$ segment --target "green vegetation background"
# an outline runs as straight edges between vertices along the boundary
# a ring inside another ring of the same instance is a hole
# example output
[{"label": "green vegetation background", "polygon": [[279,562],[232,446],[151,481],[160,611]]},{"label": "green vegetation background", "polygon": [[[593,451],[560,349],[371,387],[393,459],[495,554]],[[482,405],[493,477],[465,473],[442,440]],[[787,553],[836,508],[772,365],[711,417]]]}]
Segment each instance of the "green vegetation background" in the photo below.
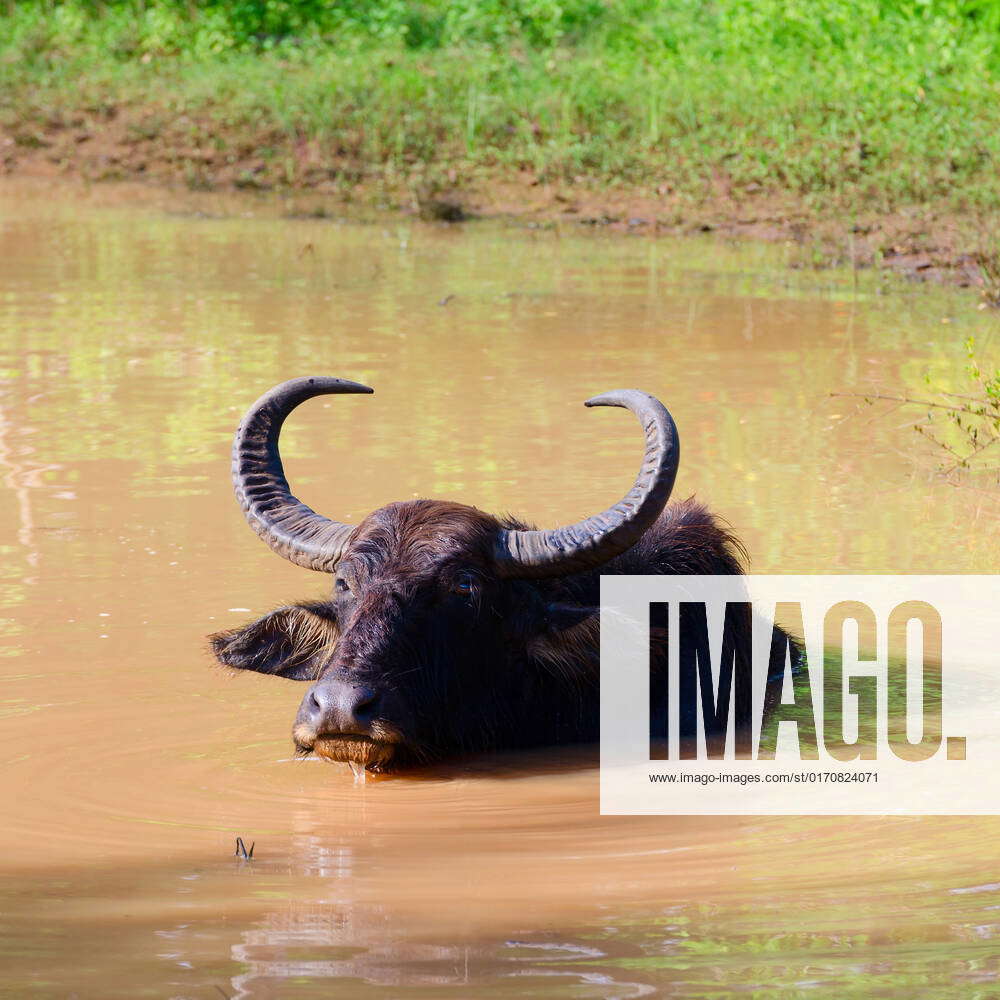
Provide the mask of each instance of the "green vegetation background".
[{"label": "green vegetation background", "polygon": [[283,141],[315,140],[362,178],[530,170],[544,179],[651,185],[687,196],[702,197],[723,177],[733,194],[778,191],[821,202],[832,197],[872,210],[945,199],[950,208],[978,212],[998,203],[997,153],[1000,148],[1000,0],[459,0],[322,2],[318,0],[156,0],[123,2],[0,0],[0,125],[57,118],[71,110],[137,102],[173,114],[194,114],[261,138],[263,156],[279,155]]}]

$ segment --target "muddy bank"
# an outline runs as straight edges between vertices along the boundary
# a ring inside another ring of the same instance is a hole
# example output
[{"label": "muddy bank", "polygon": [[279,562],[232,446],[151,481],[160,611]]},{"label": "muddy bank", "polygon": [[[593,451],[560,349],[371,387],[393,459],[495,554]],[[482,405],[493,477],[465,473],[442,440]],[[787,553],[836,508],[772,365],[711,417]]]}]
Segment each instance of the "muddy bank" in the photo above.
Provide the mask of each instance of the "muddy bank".
[{"label": "muddy bank", "polygon": [[513,173],[479,168],[462,175],[454,170],[432,175],[416,166],[411,173],[363,164],[317,142],[270,131],[263,133],[185,116],[171,119],[152,107],[108,106],[57,117],[22,118],[0,126],[0,177],[75,178],[89,183],[132,181],[197,191],[294,192],[298,214],[320,218],[373,209],[456,223],[479,218],[506,218],[531,226],[599,227],[634,235],[717,233],[724,237],[791,243],[791,266],[802,268],[848,266],[896,273],[918,281],[934,281],[977,289],[988,304],[1000,303],[1000,261],[989,225],[981,214],[940,211],[929,205],[890,210],[867,206],[766,191],[734,193],[725,176],[714,176],[699,200],[675,192],[667,179],[655,187],[609,186],[581,176],[555,183],[526,170]]}]

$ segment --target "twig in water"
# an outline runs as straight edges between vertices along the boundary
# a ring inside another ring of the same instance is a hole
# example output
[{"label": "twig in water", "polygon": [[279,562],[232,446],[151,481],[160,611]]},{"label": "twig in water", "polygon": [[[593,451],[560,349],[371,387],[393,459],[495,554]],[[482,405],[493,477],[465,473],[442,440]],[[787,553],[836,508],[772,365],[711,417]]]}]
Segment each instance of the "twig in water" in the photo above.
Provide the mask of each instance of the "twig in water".
[{"label": "twig in water", "polygon": [[968,408],[963,406],[941,403],[909,397],[896,396],[883,394],[848,392],[831,392],[830,395],[835,397],[860,398],[870,403],[875,400],[888,401],[904,404],[925,406],[949,410],[964,413],[968,413]]},{"label": "twig in water", "polygon": [[[976,382],[982,394],[978,395],[941,390],[938,394],[943,401],[882,393],[832,392],[831,396],[863,399],[870,407],[877,401],[892,403],[888,413],[906,405],[923,407],[926,412],[926,420],[913,424],[913,429],[954,460],[940,470],[948,476],[962,470],[990,472],[990,467],[972,465],[983,452],[1000,441],[1000,369],[994,375],[984,374],[975,356],[975,341],[970,338],[966,343],[969,360],[968,373]],[[944,411],[946,423],[942,424],[931,411]]]}]

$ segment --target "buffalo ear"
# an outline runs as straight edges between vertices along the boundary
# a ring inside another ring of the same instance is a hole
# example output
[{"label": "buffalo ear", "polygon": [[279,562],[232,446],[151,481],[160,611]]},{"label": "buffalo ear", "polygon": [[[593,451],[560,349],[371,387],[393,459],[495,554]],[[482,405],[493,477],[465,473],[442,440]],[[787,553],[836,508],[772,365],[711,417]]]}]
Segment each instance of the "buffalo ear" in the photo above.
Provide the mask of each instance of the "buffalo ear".
[{"label": "buffalo ear", "polygon": [[546,604],[542,631],[534,635],[528,644],[528,652],[545,670],[564,679],[576,681],[583,675],[593,676],[599,663],[599,653],[597,635],[599,607],[565,603]]},{"label": "buffalo ear", "polygon": [[558,632],[581,624],[597,616],[600,608],[594,606],[563,603],[549,603],[545,610],[545,623],[548,630]]},{"label": "buffalo ear", "polygon": [[243,627],[217,633],[209,637],[213,653],[222,664],[236,669],[249,670],[296,680],[314,680],[336,642],[337,629],[331,605],[319,603],[289,606],[278,609]]}]

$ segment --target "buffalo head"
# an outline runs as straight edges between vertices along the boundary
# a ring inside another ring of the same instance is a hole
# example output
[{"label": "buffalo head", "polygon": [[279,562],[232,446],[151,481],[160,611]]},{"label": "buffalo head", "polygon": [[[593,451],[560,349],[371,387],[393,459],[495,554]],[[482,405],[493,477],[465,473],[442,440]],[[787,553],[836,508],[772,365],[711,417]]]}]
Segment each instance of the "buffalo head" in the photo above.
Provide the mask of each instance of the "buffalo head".
[{"label": "buffalo head", "polygon": [[292,733],[298,750],[379,770],[462,752],[592,739],[597,730],[597,582],[598,569],[635,546],[664,511],[677,471],[679,447],[673,418],[655,398],[631,389],[594,397],[585,405],[626,407],[638,416],[645,434],[645,454],[635,486],[619,504],[575,524],[543,532],[457,503],[427,500],[391,503],[352,526],[319,515],[292,496],[279,457],[278,440],[283,420],[301,402],[319,394],[371,393],[365,386],[331,377],[293,379],[272,389],[252,406],[236,433],[232,456],[236,496],[250,525],[273,550],[299,566],[328,574],[332,590],[326,599],[279,608],[248,626],[212,636],[213,651],[223,664],[308,682]]}]

